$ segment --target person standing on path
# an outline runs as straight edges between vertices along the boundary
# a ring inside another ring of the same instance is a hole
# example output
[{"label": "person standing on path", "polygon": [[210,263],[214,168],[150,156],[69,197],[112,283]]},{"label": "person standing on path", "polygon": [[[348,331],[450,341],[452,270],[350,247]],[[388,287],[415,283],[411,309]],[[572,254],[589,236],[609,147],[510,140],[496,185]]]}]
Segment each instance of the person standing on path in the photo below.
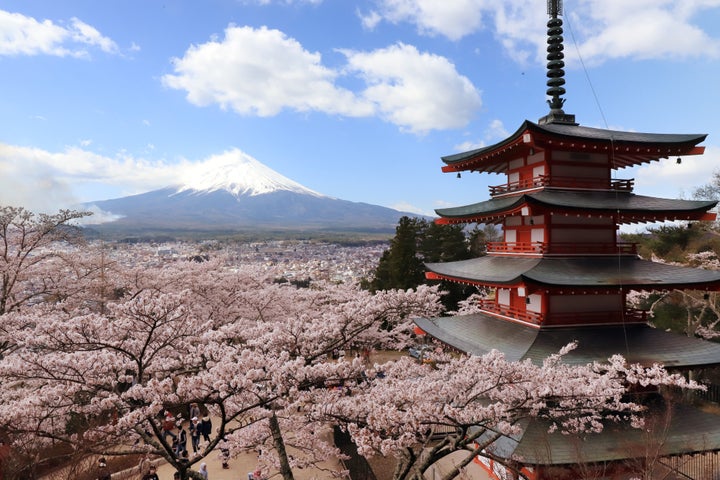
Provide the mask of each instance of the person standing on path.
[{"label": "person standing on path", "polygon": [[156,472],[157,471],[155,466],[151,465],[147,474],[142,477],[142,480],[159,480],[159,478]]},{"label": "person standing on path", "polygon": [[206,442],[210,443],[210,435],[212,432],[212,422],[209,415],[205,415],[200,422],[200,430],[203,437]]},{"label": "person standing on path", "polygon": [[188,418],[198,417],[199,418],[201,414],[198,404],[193,402],[190,406],[189,411],[189,416]]},{"label": "person standing on path", "polygon": [[178,437],[177,446],[175,452],[176,457],[180,458],[183,452],[187,451],[187,433],[183,427],[183,423],[182,420],[179,420],[176,425],[178,429]]},{"label": "person standing on path", "polygon": [[193,453],[197,453],[200,448],[199,445],[201,434],[201,430],[200,432],[201,427],[197,417],[192,417],[191,422],[189,427],[190,431],[192,448],[193,449]]},{"label": "person standing on path", "polygon": [[170,411],[166,410],[164,416],[162,423],[162,434],[163,440],[167,440],[166,439],[168,435],[174,440],[176,439],[176,435],[173,431],[175,424],[175,419]]},{"label": "person standing on path", "polygon": [[104,457],[99,459],[98,464],[98,471],[97,480],[111,480],[111,474],[107,466],[107,462]]},{"label": "person standing on path", "polygon": [[204,480],[208,480],[208,472],[206,463],[202,462],[200,466],[199,472],[198,472]]}]

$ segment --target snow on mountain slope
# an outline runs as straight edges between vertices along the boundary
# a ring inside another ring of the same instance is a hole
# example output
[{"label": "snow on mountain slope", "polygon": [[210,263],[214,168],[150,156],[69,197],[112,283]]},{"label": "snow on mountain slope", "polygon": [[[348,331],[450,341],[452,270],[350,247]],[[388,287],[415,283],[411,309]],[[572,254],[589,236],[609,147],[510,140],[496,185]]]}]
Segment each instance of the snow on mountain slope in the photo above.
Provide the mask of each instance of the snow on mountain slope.
[{"label": "snow on mountain slope", "polygon": [[150,230],[179,231],[222,231],[303,230],[393,232],[401,215],[409,215],[387,207],[338,199],[315,192],[280,174],[239,150],[233,149],[196,164],[184,163],[178,167],[178,180],[175,185],[135,195],[86,203],[82,207],[102,213],[93,227],[97,230],[108,229],[116,232]]},{"label": "snow on mountain slope", "polygon": [[224,190],[229,192],[236,196],[252,196],[281,191],[287,191],[321,197],[326,197],[280,174],[238,149],[233,149],[212,157],[199,164],[188,165],[181,175],[182,184],[178,188],[178,193],[188,192],[201,194]]}]

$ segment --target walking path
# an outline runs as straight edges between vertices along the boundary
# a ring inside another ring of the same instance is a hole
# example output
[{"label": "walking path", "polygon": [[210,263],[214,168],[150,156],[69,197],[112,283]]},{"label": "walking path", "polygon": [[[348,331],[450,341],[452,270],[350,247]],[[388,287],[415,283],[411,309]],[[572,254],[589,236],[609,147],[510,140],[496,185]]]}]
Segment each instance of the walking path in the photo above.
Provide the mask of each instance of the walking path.
[{"label": "walking path", "polygon": [[[256,458],[254,454],[244,454],[229,461],[230,469],[223,469],[217,454],[213,453],[204,460],[207,464],[209,474],[207,480],[247,480],[249,472],[253,471],[256,466]],[[456,452],[443,459],[430,469],[425,475],[427,479],[432,480],[442,478],[450,469],[452,463],[459,462],[465,452]],[[293,474],[296,480],[337,480],[331,472],[315,469],[294,469]],[[476,480],[491,480],[490,476],[476,463],[472,461],[464,470],[458,478]],[[158,467],[159,480],[173,480],[174,469],[169,464],[165,463]],[[332,465],[325,465],[325,467],[333,467],[336,471],[341,469],[339,461]],[[381,479],[391,472],[376,472]],[[278,472],[272,472],[265,478],[271,478]],[[279,475],[273,478],[280,479]]]},{"label": "walking path", "polygon": [[[207,465],[209,475],[207,480],[247,480],[249,472],[253,472],[257,465],[257,459],[254,453],[243,454],[235,458],[231,458],[228,462],[230,469],[223,469],[218,453],[214,452],[203,460]],[[329,472],[314,468],[312,469],[294,469],[293,473],[296,480],[328,480],[336,478]],[[158,466],[158,475],[161,480],[172,480],[175,470],[168,463],[163,463]],[[333,464],[324,466],[338,470],[343,469],[338,462]],[[200,463],[193,465],[194,470],[198,470]],[[272,472],[265,478],[270,478],[277,472]]]},{"label": "walking path", "polygon": [[[253,452],[245,453],[229,460],[227,469],[223,469],[219,447],[199,462],[193,464],[193,470],[198,471],[202,462],[206,463],[208,471],[208,480],[248,480],[248,473],[252,473],[257,467],[257,455]],[[339,460],[319,464],[317,468],[293,469],[293,474],[296,480],[325,480],[336,479],[332,472],[342,471],[343,467]],[[159,464],[157,473],[161,480],[172,480],[175,469],[169,464],[164,461]],[[264,478],[280,478],[277,472],[265,472]],[[292,448],[288,448],[288,453],[292,455]]]}]

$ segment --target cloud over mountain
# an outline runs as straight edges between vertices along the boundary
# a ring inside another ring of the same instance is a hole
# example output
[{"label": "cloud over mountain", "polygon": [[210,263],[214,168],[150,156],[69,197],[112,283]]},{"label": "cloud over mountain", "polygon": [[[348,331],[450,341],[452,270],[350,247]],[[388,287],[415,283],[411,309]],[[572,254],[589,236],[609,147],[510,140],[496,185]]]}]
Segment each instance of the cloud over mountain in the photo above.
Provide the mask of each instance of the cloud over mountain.
[{"label": "cloud over mountain", "polygon": [[208,231],[213,230],[283,229],[362,230],[392,231],[403,213],[393,209],[370,204],[336,199],[311,190],[271,169],[239,150],[233,150],[211,157],[202,163],[183,169],[179,177],[182,181],[178,184],[136,195],[88,203],[84,206],[98,214],[96,219],[90,217],[85,223],[117,229],[151,229]]}]

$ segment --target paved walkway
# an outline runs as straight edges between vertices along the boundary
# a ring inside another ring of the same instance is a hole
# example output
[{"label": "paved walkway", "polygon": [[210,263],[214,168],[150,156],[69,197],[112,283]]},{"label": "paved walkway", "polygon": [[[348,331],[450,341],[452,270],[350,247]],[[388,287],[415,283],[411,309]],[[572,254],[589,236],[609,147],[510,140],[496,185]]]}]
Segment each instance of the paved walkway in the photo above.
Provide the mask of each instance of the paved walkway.
[{"label": "paved walkway", "polygon": [[[254,454],[245,454],[229,461],[230,469],[223,469],[217,454],[213,453],[207,458],[203,460],[207,463],[209,475],[207,480],[247,480],[247,474],[256,468],[256,458]],[[457,462],[465,453],[457,452],[442,460],[428,471],[425,475],[426,480],[434,480],[442,478],[443,474],[448,472],[452,463]],[[292,472],[296,480],[325,480],[336,479],[330,472],[313,469],[296,469]],[[477,464],[473,462],[463,469],[464,471],[458,478],[476,480],[491,480],[490,476]],[[172,480],[174,471],[169,464],[165,463],[158,467],[159,480]],[[270,475],[266,477],[280,479],[280,477]],[[336,469],[340,469],[339,464],[335,464]],[[197,463],[195,469],[200,468]]]},{"label": "paved walkway", "polygon": [[[243,454],[236,458],[229,459],[229,469],[223,469],[222,464],[217,453],[214,452],[201,461],[206,462],[208,469],[208,480],[247,480],[247,474],[255,469],[257,464],[257,459],[255,454]],[[292,472],[296,480],[328,480],[336,478],[329,472],[325,472],[318,469],[297,469]],[[175,471],[168,463],[164,463],[158,466],[158,475],[161,480],[172,480]],[[193,466],[194,471],[199,469],[200,462]],[[338,470],[341,469],[338,463],[333,466]],[[272,474],[277,472],[272,472],[266,478],[271,478]]]},{"label": "paved walkway", "polygon": [[[228,464],[229,468],[223,470],[219,447],[199,462],[193,465],[193,470],[199,470],[201,463],[205,461],[208,471],[208,480],[247,480],[249,472],[253,472],[257,467],[257,457],[255,453],[246,453],[229,459]],[[331,472],[322,468],[337,471],[343,470],[339,459],[328,463],[321,464],[320,468],[294,469],[293,474],[296,480],[325,480],[336,479]],[[175,469],[169,464],[164,461],[158,465],[157,473],[161,480],[172,480]],[[277,472],[272,472],[264,477],[279,479]],[[288,452],[292,455],[292,448]]]}]

